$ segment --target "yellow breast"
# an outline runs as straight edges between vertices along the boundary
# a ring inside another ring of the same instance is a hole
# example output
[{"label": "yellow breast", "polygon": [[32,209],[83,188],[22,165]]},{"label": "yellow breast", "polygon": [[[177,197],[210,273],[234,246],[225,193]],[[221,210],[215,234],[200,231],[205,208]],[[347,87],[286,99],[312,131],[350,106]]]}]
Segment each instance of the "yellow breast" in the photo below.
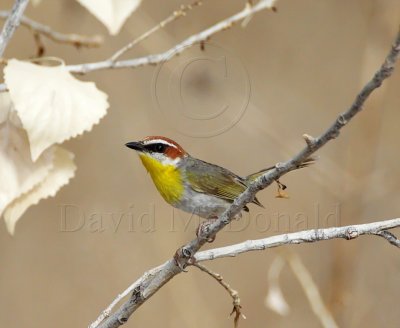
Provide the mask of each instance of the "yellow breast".
[{"label": "yellow breast", "polygon": [[158,161],[144,154],[140,154],[140,158],[143,164],[147,170],[150,174],[155,185],[157,189],[164,199],[170,204],[174,204],[180,200],[184,190],[181,173],[175,166],[171,165],[164,165]]}]

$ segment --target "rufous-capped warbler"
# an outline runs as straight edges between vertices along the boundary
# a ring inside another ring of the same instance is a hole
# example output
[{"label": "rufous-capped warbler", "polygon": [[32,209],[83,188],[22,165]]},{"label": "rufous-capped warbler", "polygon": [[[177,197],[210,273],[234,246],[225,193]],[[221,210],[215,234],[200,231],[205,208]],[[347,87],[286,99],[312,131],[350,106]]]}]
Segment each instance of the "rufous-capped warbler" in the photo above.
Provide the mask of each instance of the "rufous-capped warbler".
[{"label": "rufous-capped warbler", "polygon": [[[140,141],[126,143],[126,146],[137,151],[143,164],[151,176],[156,187],[166,202],[177,208],[204,218],[215,218],[225,211],[240,194],[245,191],[250,183],[273,167],[267,168],[243,178],[224,168],[190,156],[181,146],[171,139],[160,136],[149,136]],[[297,168],[305,167],[315,161],[311,158]],[[252,203],[263,206],[255,197]],[[277,181],[280,188],[285,186]],[[243,210],[249,211],[246,205]]]}]

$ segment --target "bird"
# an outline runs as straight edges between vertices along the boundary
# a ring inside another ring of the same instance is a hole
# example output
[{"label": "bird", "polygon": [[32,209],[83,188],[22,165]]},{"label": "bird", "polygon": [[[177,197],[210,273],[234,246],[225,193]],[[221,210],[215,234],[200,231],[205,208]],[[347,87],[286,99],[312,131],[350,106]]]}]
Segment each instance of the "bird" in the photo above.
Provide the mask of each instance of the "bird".
[{"label": "bird", "polygon": [[[125,143],[127,147],[137,152],[143,165],[150,175],[158,191],[167,203],[176,208],[209,220],[214,220],[226,210],[240,194],[244,192],[254,180],[276,166],[272,166],[247,176],[242,177],[223,167],[193,157],[176,142],[169,138],[162,136],[148,136],[141,140]],[[310,158],[294,169],[305,167],[313,163],[314,159]],[[256,197],[251,201],[256,205],[264,207]],[[277,180],[279,191],[287,187]],[[249,208],[244,205],[243,210],[248,212]]]}]

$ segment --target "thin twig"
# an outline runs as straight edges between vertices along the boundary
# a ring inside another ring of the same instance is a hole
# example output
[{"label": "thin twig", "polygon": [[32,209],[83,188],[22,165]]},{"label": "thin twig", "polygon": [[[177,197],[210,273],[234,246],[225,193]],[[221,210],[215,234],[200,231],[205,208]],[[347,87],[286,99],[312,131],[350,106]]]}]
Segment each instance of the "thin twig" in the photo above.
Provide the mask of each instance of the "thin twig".
[{"label": "thin twig", "polygon": [[134,68],[145,65],[154,65],[169,60],[173,57],[181,53],[190,47],[199,44],[203,41],[207,41],[211,36],[228,29],[248,16],[266,9],[272,10],[274,3],[278,0],[260,0],[257,4],[251,7],[247,6],[241,11],[235,15],[231,16],[216,24],[198,33],[191,36],[185,40],[166,51],[161,53],[132,59],[116,61],[108,60],[98,62],[75,65],[68,65],[67,68],[71,73],[80,73],[82,74],[98,70],[114,68]]},{"label": "thin twig", "polygon": [[163,28],[168,24],[186,15],[188,11],[203,4],[202,1],[196,1],[191,4],[185,5],[181,5],[179,9],[175,11],[169,16],[165,19],[149,30],[120,49],[111,56],[109,60],[114,62],[125,53],[131,49],[136,45],[146,39],[151,35],[159,30]]},{"label": "thin twig", "polygon": [[[55,42],[60,43],[69,44],[73,45],[77,47],[83,47],[92,48],[101,46],[103,43],[103,38],[101,35],[87,36],[75,34],[66,34],[55,31],[50,27],[35,21],[27,17],[23,16],[20,19],[20,23],[34,32],[42,35],[50,39]],[[10,12],[6,11],[0,11],[0,18],[5,19],[10,16]]]},{"label": "thin twig", "polygon": [[[139,295],[136,294],[127,301],[113,314],[102,322],[98,327],[105,328],[115,328],[126,322],[133,313],[171,279],[181,272],[183,268],[202,256],[204,256],[204,252],[196,254],[199,249],[205,244],[208,239],[213,237],[236,217],[241,211],[244,206],[253,200],[257,192],[267,187],[282,176],[305,162],[313,153],[338,136],[340,131],[355,115],[361,111],[365,102],[373,91],[379,87],[393,72],[395,63],[399,56],[400,50],[400,30],[396,37],[395,42],[384,62],[374,76],[362,89],[348,110],[339,116],[334,122],[320,137],[310,140],[306,147],[286,162],[277,164],[276,167],[254,181],[215,222],[211,224],[205,233],[201,234],[178,250],[174,258],[165,263],[150,281],[146,281],[146,284],[139,284]],[[285,235],[270,238],[276,238],[275,242],[286,243],[296,243],[337,238],[352,239],[362,234],[377,234],[381,231],[400,226],[400,219],[374,223],[367,231],[365,225],[325,229],[321,229]],[[292,238],[291,242],[287,242],[288,235]],[[259,245],[264,249],[265,245]],[[216,257],[213,253],[212,259]],[[330,235],[326,235],[329,231]]]},{"label": "thin twig", "polygon": [[0,57],[2,57],[7,45],[13,34],[15,30],[18,26],[22,17],[24,11],[29,1],[30,0],[16,0],[10,14],[5,23],[2,31],[0,35]]},{"label": "thin twig", "polygon": [[193,265],[200,269],[202,271],[206,273],[216,280],[229,294],[231,297],[233,301],[233,307],[232,311],[230,315],[235,314],[234,319],[234,328],[238,327],[240,317],[247,318],[242,314],[241,310],[242,306],[241,308],[239,293],[231,287],[228,283],[224,281],[222,276],[221,275],[198,263],[194,263]]},{"label": "thin twig", "polygon": [[[132,59],[116,61],[110,59],[98,62],[74,65],[67,65],[66,69],[72,73],[83,74],[98,70],[121,68],[135,68],[146,65],[153,65],[164,62],[183,52],[187,49],[197,44],[207,41],[212,36],[220,32],[228,29],[245,18],[258,12],[267,9],[275,11],[274,3],[278,0],[260,0],[255,6],[247,6],[240,12],[198,33],[191,36],[185,40],[164,52],[157,54],[149,55]],[[4,83],[0,85],[0,92],[7,91],[7,87]]]}]

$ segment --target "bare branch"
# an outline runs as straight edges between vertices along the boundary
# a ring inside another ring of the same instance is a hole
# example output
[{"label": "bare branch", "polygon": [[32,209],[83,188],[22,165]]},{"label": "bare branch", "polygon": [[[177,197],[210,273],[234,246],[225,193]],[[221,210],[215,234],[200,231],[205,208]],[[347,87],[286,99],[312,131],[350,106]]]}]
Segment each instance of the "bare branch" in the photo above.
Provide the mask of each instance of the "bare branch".
[{"label": "bare branch", "polygon": [[198,263],[194,263],[193,265],[200,269],[202,271],[206,273],[216,280],[229,294],[231,297],[233,301],[233,308],[231,314],[235,314],[234,321],[234,328],[237,328],[238,326],[239,321],[240,317],[247,318],[242,314],[241,309],[240,298],[238,292],[231,287],[228,283],[224,281],[222,276],[219,274]]},{"label": "bare branch", "polygon": [[399,242],[395,236],[387,231],[389,229],[400,227],[400,218],[395,219],[375,222],[371,223],[348,226],[319,229],[314,229],[274,236],[256,240],[250,240],[240,243],[232,245],[200,252],[194,256],[194,260],[198,262],[216,259],[226,257],[233,257],[246,252],[264,250],[270,248],[286,245],[295,244],[310,243],[325,240],[337,239],[340,238],[348,240],[356,238],[363,235],[375,235],[383,237],[393,244],[386,236],[389,234]]},{"label": "bare branch", "polygon": [[[103,38],[101,35],[87,36],[75,34],[66,34],[55,31],[50,27],[35,21],[27,17],[22,16],[20,20],[20,24],[30,29],[35,33],[40,34],[56,42],[60,43],[71,44],[77,47],[89,47],[87,48],[97,47],[101,46],[103,42]],[[9,17],[11,14],[7,11],[0,11],[0,18],[4,19]]]},{"label": "bare branch", "polygon": [[19,24],[24,11],[27,5],[29,0],[16,0],[10,14],[5,23],[2,31],[0,35],[0,57],[2,57],[8,43]]},{"label": "bare branch", "polygon": [[133,59],[117,61],[109,60],[91,63],[76,65],[70,65],[66,68],[73,73],[86,73],[97,70],[116,68],[134,68],[145,65],[157,64],[163,62],[172,58],[172,57],[181,53],[188,48],[207,40],[212,36],[220,32],[228,29],[245,18],[258,12],[265,9],[270,9],[271,11],[276,0],[260,0],[257,4],[251,7],[247,6],[240,12],[198,33],[191,36],[185,40],[166,51],[162,53],[150,55]]},{"label": "bare branch", "polygon": [[[131,46],[124,47],[107,60],[98,62],[74,65],[67,65],[66,67],[71,73],[83,74],[98,70],[118,68],[134,68],[146,65],[154,65],[169,60],[189,48],[197,44],[201,44],[212,36],[222,31],[229,29],[235,24],[252,15],[262,10],[267,9],[275,11],[274,3],[278,0],[260,0],[256,5],[252,6],[247,5],[242,11],[220,22],[197,34],[191,36],[185,40],[166,51],[162,53],[145,56],[127,60],[115,61],[115,58],[117,58],[136,44],[146,38],[155,31],[159,29],[159,25],[158,25],[140,37],[137,42],[134,40]],[[4,83],[0,85],[0,92],[7,91],[7,87]]]},{"label": "bare branch", "polygon": [[165,19],[149,30],[116,52],[109,60],[114,62],[125,53],[131,49],[136,45],[146,39],[152,34],[163,28],[168,24],[187,14],[187,12],[196,7],[202,5],[202,1],[196,1],[191,4],[185,5],[181,5],[179,9],[175,11],[169,16]]},{"label": "bare branch", "polygon": [[[355,115],[361,111],[364,104],[371,93],[381,85],[383,81],[391,75],[394,69],[394,65],[399,56],[400,50],[400,30],[385,61],[370,81],[366,84],[358,95],[349,109],[338,117],[330,127],[318,138],[311,139],[307,146],[292,158],[284,163],[278,163],[275,168],[271,170],[253,182],[214,223],[210,224],[206,232],[188,243],[178,250],[174,258],[168,261],[160,267],[158,272],[151,278],[142,283],[138,280],[135,292],[116,312],[101,323],[98,327],[107,328],[117,327],[126,322],[133,313],[173,277],[182,272],[182,268],[193,263],[196,259],[200,259],[204,252],[196,254],[199,249],[205,244],[208,239],[213,237],[239,214],[244,206],[253,200],[257,192],[265,188],[285,174],[296,168],[309,159],[313,153],[338,136],[340,131]],[[272,237],[275,243],[296,243],[337,238],[353,239],[363,234],[377,234],[381,231],[400,226],[400,218],[371,224],[353,226],[341,228],[318,229],[309,231]],[[293,238],[290,242],[285,242],[289,235]],[[332,233],[331,238],[327,238],[327,232]],[[254,8],[264,2],[260,1]],[[263,245],[259,246],[264,249]],[[383,236],[387,239],[387,235]]]}]

